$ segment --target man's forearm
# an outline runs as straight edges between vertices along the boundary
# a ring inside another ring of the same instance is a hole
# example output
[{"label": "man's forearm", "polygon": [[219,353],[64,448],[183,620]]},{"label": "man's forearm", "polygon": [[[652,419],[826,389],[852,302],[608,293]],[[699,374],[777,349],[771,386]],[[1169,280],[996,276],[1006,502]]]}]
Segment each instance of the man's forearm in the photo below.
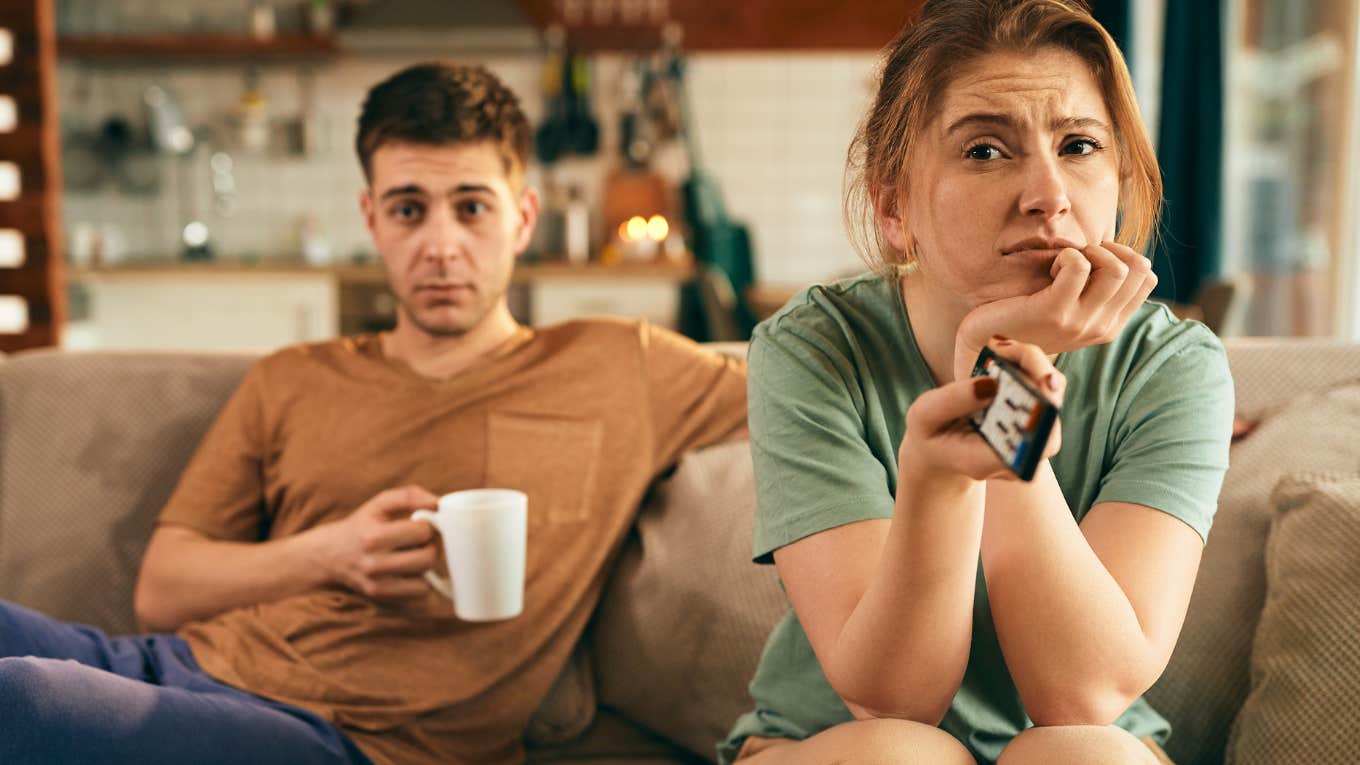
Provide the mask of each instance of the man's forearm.
[{"label": "man's forearm", "polygon": [[213,540],[185,527],[161,526],[154,535],[143,562],[135,597],[135,610],[140,625],[146,630],[170,632],[190,621],[209,617],[232,609],[286,597],[324,585],[328,579],[318,555],[317,533],[322,527],[289,537],[258,543],[244,543]]},{"label": "man's forearm", "polygon": [[1039,725],[1111,723],[1157,676],[1152,650],[1129,599],[1092,550],[1073,517],[1049,464],[1045,461],[1032,482],[996,481],[988,483],[982,554],[991,611],[1005,660],[1030,717]]},{"label": "man's forearm", "polygon": [[828,672],[846,697],[877,715],[904,718],[937,725],[961,684],[971,645],[972,613],[982,522],[983,485],[958,477],[945,481],[914,479],[904,475],[899,484],[896,511],[873,579],[841,631]]}]

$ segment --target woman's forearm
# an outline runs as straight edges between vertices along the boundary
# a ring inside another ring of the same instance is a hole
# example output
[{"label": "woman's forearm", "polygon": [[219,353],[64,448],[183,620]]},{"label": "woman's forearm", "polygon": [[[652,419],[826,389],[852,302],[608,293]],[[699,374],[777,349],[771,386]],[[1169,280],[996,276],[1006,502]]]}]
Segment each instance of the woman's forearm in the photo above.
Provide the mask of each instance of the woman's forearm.
[{"label": "woman's forearm", "polygon": [[937,725],[960,687],[971,645],[972,611],[983,519],[984,484],[966,478],[903,474],[900,479],[895,513],[874,577],[840,632],[826,673],[843,697],[879,717],[896,717]]},{"label": "woman's forearm", "polygon": [[1006,662],[1029,716],[1039,725],[1110,724],[1153,682],[1161,669],[1128,598],[1092,550],[1073,517],[1049,464],[1044,463],[1032,482],[994,481],[988,484],[981,552],[991,611]]}]

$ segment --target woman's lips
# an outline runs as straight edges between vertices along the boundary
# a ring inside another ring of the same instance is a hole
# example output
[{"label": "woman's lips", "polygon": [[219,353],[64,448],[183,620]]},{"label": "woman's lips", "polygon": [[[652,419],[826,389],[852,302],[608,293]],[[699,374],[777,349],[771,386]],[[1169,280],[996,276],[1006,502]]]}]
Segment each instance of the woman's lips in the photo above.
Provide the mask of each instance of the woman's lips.
[{"label": "woman's lips", "polygon": [[1006,257],[1018,257],[1041,259],[1055,259],[1062,250],[1069,248],[1062,247],[1057,248],[1046,248],[1024,249],[1002,253]]},{"label": "woman's lips", "polygon": [[1002,256],[1021,255],[1033,255],[1047,257],[1054,257],[1064,249],[1076,249],[1080,251],[1083,247],[1070,240],[1059,238],[1045,238],[1035,237],[1028,239],[1021,240],[1002,250]]}]

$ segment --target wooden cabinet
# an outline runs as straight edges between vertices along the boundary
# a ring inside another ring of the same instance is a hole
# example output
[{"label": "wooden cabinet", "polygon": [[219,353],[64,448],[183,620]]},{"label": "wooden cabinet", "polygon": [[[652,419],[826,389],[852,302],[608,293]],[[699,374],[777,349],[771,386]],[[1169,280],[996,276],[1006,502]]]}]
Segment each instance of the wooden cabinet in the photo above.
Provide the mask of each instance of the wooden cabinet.
[{"label": "wooden cabinet", "polygon": [[562,25],[572,46],[581,50],[652,50],[662,42],[662,28],[675,23],[683,33],[683,49],[690,51],[803,49],[877,49],[887,44],[905,24],[916,15],[925,0],[863,0],[854,3],[819,0],[746,0],[718,3],[707,0],[517,0],[522,11],[539,26]]},{"label": "wooden cabinet", "polygon": [[676,328],[680,305],[678,284],[664,278],[635,278],[625,285],[614,279],[541,280],[533,284],[528,296],[528,309],[533,325],[546,325],[583,317],[596,316],[619,316],[644,320],[661,327]]}]

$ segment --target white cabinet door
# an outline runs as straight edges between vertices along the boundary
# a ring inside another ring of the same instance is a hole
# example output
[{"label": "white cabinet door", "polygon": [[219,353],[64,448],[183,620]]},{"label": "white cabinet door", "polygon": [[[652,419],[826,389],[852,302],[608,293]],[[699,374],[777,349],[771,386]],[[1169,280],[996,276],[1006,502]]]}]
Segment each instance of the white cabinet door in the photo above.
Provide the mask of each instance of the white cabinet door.
[{"label": "white cabinet door", "polygon": [[262,274],[166,274],[95,276],[83,282],[89,298],[89,315],[87,320],[68,325],[65,346],[72,348],[108,348],[198,350],[268,350],[295,343],[318,341],[338,336],[338,289],[331,274]]},{"label": "white cabinet door", "polygon": [[674,280],[666,279],[571,278],[567,279],[541,279],[533,282],[530,294],[530,312],[533,325],[547,325],[578,318],[601,316],[619,316],[644,319],[650,323],[667,328],[675,328],[678,322],[679,306],[679,286]]}]

